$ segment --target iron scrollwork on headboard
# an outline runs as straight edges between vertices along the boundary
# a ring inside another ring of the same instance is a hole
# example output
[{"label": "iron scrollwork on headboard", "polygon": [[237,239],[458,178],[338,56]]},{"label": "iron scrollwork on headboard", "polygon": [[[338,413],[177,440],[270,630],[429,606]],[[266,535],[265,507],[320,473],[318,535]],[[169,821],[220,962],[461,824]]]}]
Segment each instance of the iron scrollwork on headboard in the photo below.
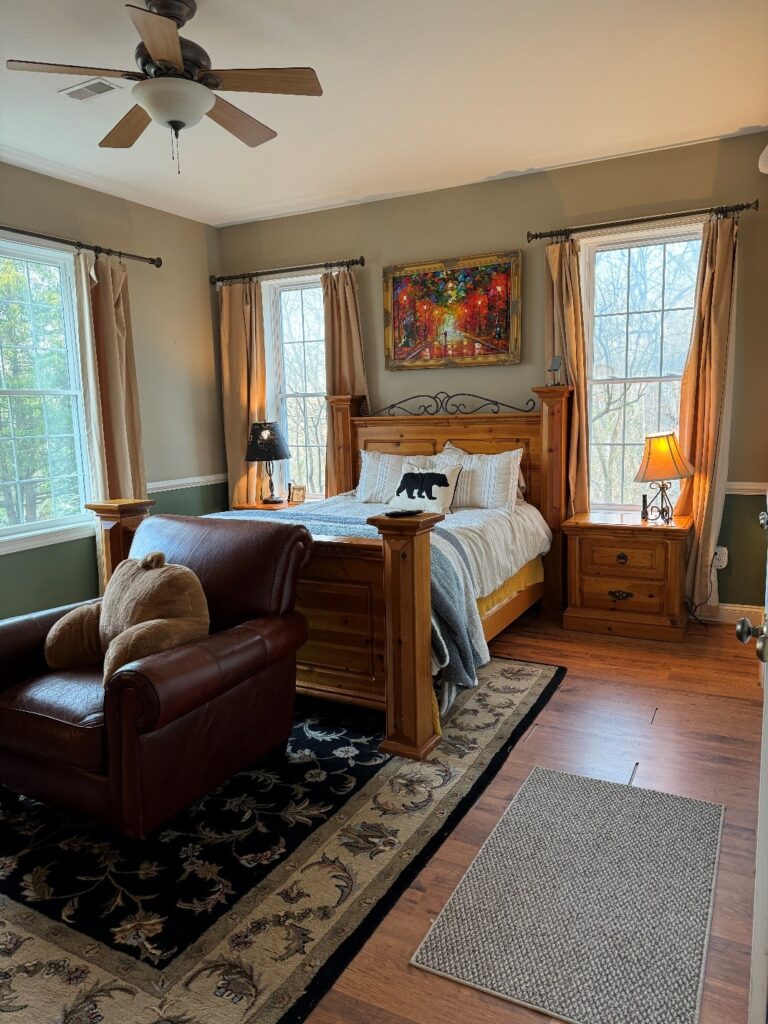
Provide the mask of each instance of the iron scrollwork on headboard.
[{"label": "iron scrollwork on headboard", "polygon": [[[523,407],[512,405],[488,398],[468,393],[450,394],[441,390],[434,395],[415,395],[384,407],[371,415],[376,416],[410,415],[415,416],[429,415],[434,416],[442,414],[453,415],[471,415],[483,413],[497,414],[504,410],[523,413],[532,411],[535,407],[535,399],[529,399]],[[475,404],[468,408],[470,402]]]}]

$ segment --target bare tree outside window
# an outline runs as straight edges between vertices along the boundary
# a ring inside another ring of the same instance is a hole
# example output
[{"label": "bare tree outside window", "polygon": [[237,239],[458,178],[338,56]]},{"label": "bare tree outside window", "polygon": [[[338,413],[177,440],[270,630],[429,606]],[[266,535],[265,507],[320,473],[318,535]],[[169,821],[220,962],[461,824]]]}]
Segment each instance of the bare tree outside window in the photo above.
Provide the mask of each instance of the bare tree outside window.
[{"label": "bare tree outside window", "polygon": [[592,507],[635,507],[641,504],[641,492],[648,487],[633,482],[641,461],[645,435],[679,427],[680,382],[690,344],[701,235],[696,229],[662,240],[585,245],[585,308],[592,321],[587,325],[590,417],[590,494]]},{"label": "bare tree outside window", "polygon": [[275,368],[277,417],[283,426],[292,455],[286,475],[286,480],[306,485],[308,497],[323,497],[325,490],[325,461],[327,430],[324,320],[322,289],[318,281],[308,283],[279,285],[275,290],[273,301],[272,345]]},{"label": "bare tree outside window", "polygon": [[86,490],[82,446],[81,393],[73,308],[71,256],[58,252],[45,256],[36,248],[0,241],[0,538],[85,521]]}]

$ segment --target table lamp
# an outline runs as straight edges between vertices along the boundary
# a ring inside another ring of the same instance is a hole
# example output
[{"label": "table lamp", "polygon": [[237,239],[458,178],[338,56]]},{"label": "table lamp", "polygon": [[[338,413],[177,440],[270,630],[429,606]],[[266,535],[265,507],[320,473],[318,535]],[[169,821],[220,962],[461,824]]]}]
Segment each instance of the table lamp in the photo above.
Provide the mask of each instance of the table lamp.
[{"label": "table lamp", "polygon": [[634,481],[640,483],[648,482],[657,492],[656,498],[649,503],[646,518],[653,520],[661,519],[667,525],[673,517],[673,508],[667,493],[671,486],[669,481],[687,478],[693,476],[694,468],[682,452],[675,431],[647,435],[641,464]]},{"label": "table lamp", "polygon": [[265,462],[269,481],[269,496],[263,499],[264,504],[281,504],[283,499],[275,496],[273,480],[273,461],[290,459],[291,454],[279,424],[273,421],[255,422],[251,425],[249,440],[245,458],[245,462]]}]

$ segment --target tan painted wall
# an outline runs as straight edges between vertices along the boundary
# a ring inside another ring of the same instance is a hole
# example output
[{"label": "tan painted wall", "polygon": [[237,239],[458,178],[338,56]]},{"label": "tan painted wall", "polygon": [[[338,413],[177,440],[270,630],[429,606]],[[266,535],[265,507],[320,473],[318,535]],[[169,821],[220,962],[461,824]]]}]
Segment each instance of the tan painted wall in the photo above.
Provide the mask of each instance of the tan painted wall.
[{"label": "tan painted wall", "polygon": [[10,165],[0,164],[0,223],[81,240],[145,255],[161,255],[165,265],[160,269],[134,262],[129,263],[129,285],[142,417],[147,478],[150,482],[224,472],[220,392],[212,323],[212,291],[207,280],[218,261],[218,232],[205,225]]},{"label": "tan painted wall", "polygon": [[[466,390],[513,402],[526,399],[530,386],[544,381],[543,352],[544,260],[542,244],[526,245],[526,231],[751,200],[759,195],[763,208],[759,214],[745,215],[741,226],[733,435],[729,475],[731,480],[768,480],[768,414],[766,410],[765,352],[768,327],[768,177],[757,172],[757,158],[768,141],[768,134],[762,133],[693,146],[481,183],[453,189],[225,228],[220,231],[222,273],[364,255],[368,264],[358,274],[368,370],[373,402],[379,406],[411,394]],[[467,255],[512,248],[523,249],[523,360],[513,367],[409,371],[385,371],[383,358],[382,267],[389,264]]]}]

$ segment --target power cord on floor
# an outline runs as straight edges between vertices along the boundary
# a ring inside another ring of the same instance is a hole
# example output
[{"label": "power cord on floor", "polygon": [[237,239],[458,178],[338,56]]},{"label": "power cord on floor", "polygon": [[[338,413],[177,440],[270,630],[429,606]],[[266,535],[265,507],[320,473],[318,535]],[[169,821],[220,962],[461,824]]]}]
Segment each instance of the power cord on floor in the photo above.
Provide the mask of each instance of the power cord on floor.
[{"label": "power cord on floor", "polygon": [[686,595],[685,602],[688,613],[690,619],[703,626],[708,629],[708,623],[700,617],[697,613],[700,608],[708,605],[713,589],[714,582],[713,573],[714,568],[715,554],[713,553],[709,568],[709,588],[706,596],[702,602],[694,603],[691,597]]}]

